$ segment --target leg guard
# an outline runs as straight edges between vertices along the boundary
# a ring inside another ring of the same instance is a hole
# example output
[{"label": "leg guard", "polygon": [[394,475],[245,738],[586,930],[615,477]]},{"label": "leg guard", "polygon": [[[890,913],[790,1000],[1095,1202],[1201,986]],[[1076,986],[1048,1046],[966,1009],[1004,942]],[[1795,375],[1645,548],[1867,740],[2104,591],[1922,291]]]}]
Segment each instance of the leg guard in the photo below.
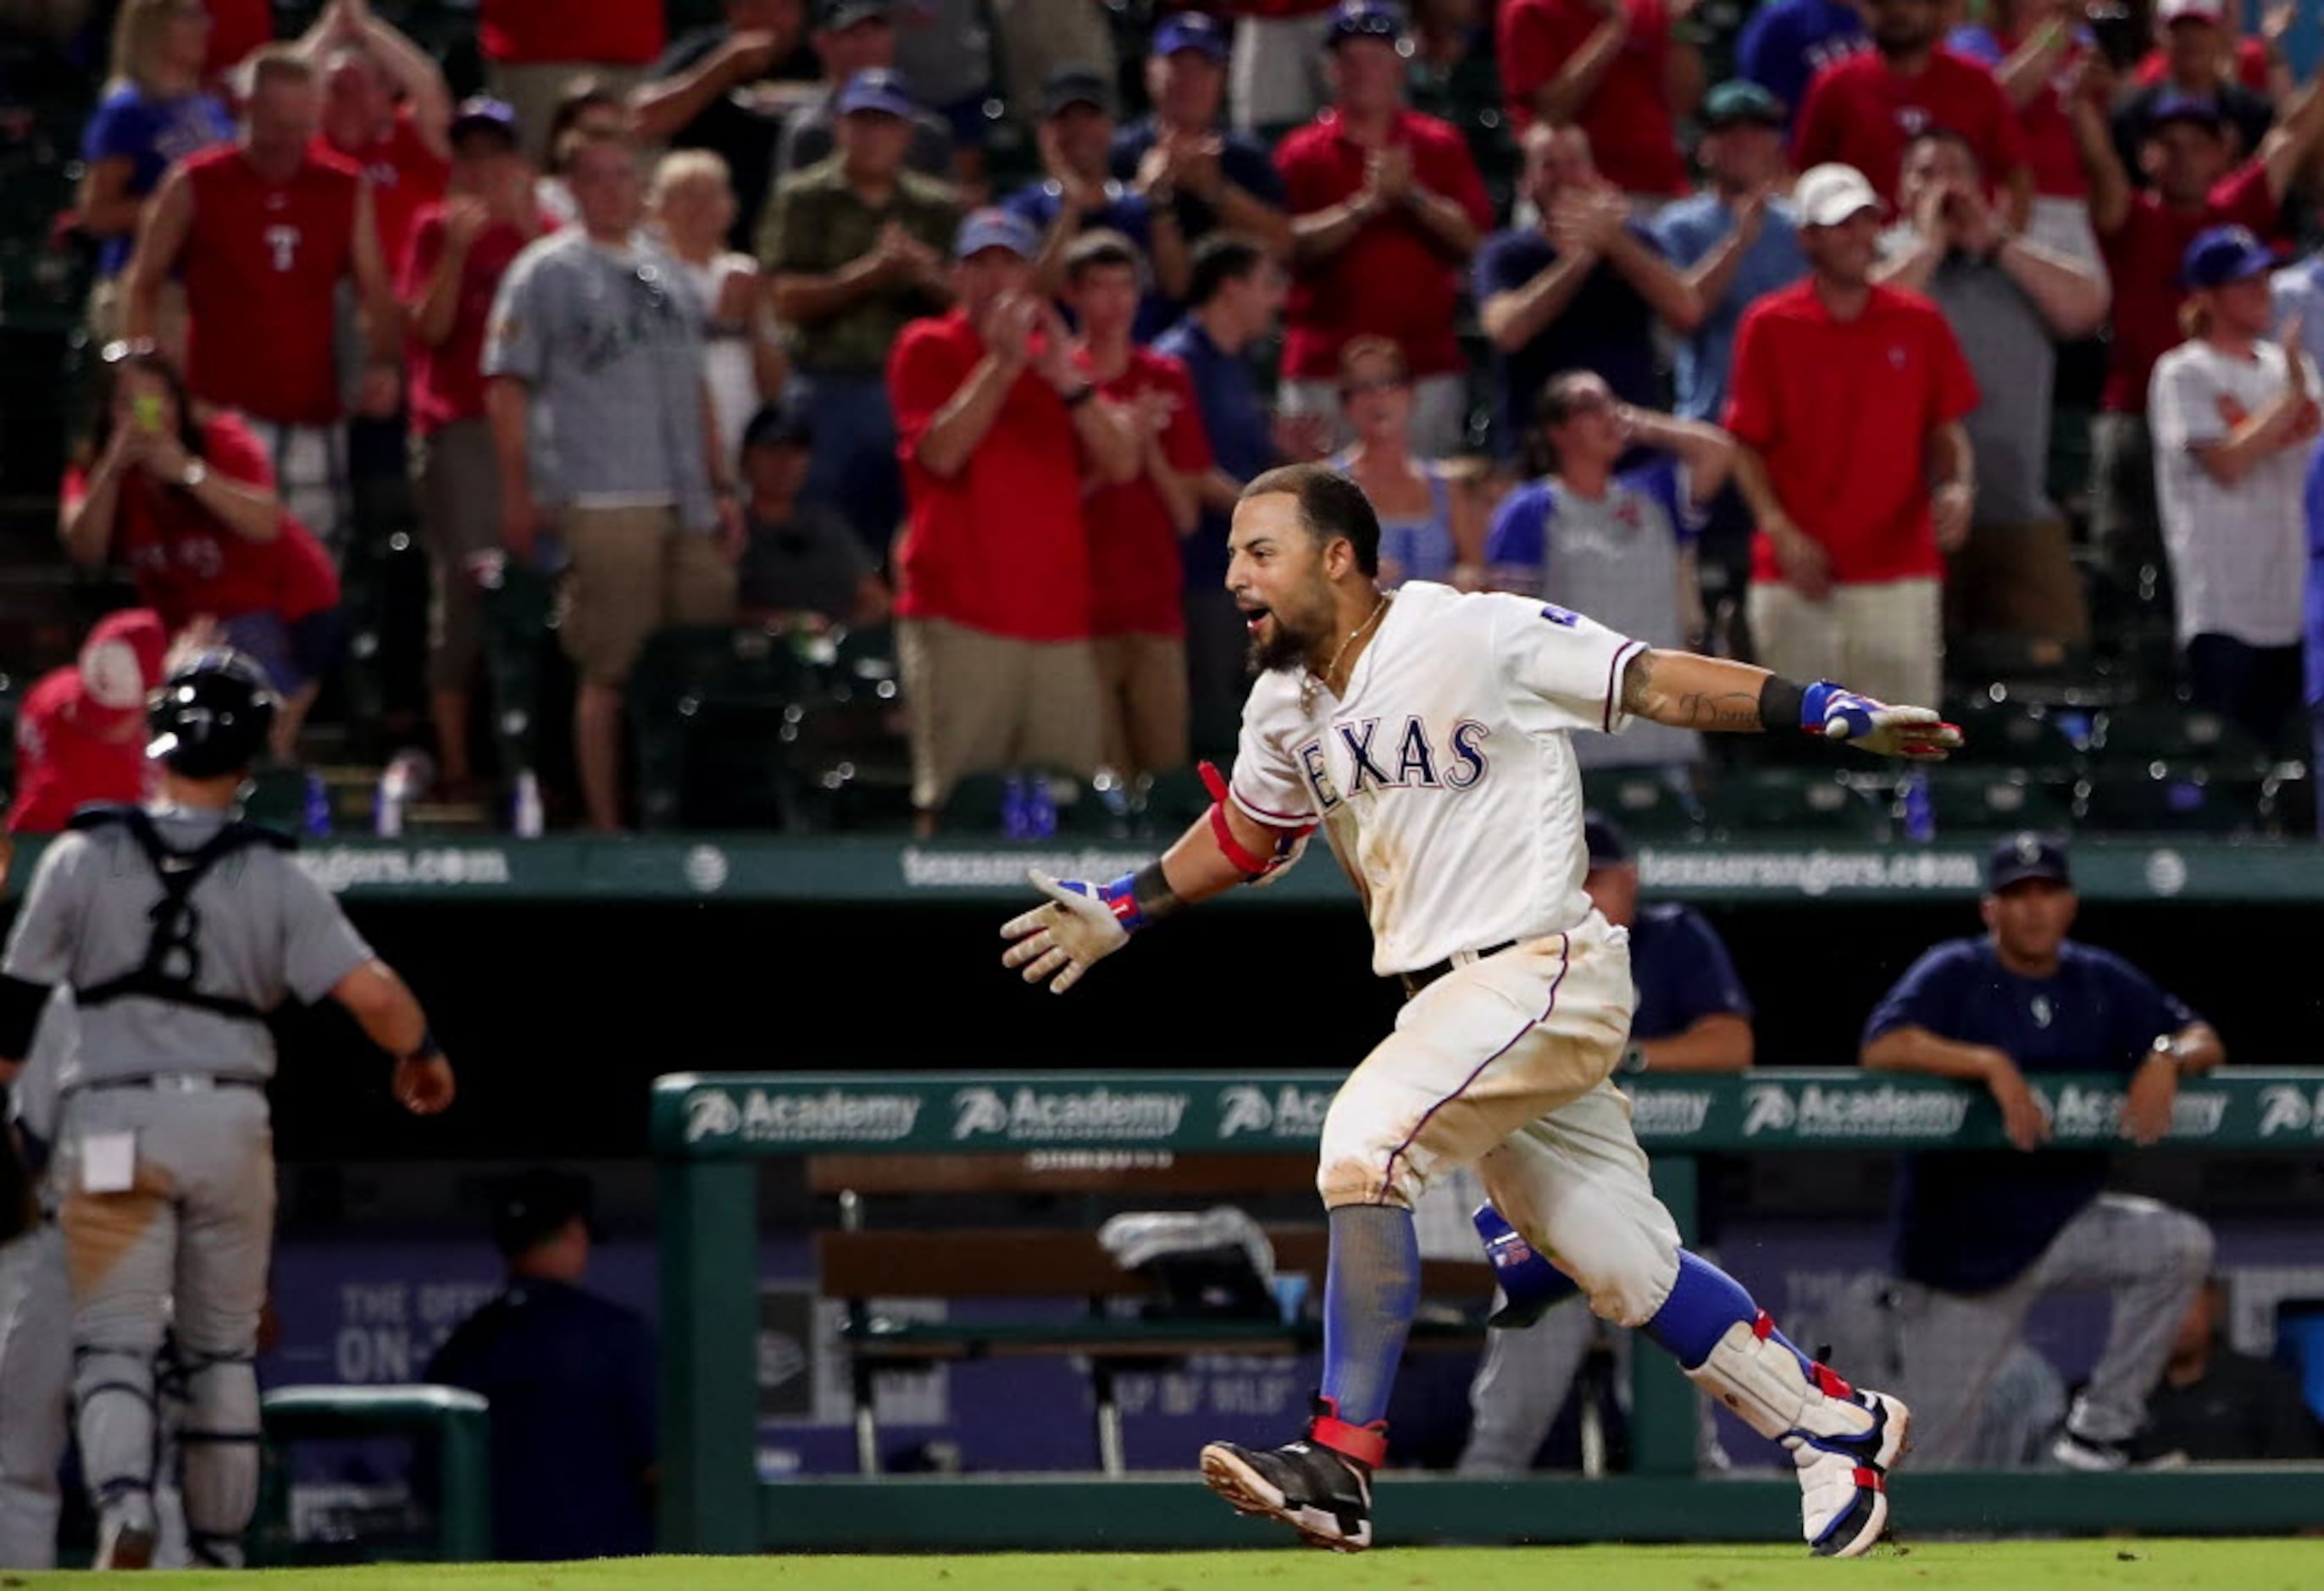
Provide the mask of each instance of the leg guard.
[{"label": "leg guard", "polygon": [[198,1563],[237,1568],[242,1560],[242,1540],[256,1502],[261,1433],[258,1390],[251,1355],[199,1355],[186,1353],[189,1424],[176,1435],[183,1449],[183,1484],[189,1544]]}]

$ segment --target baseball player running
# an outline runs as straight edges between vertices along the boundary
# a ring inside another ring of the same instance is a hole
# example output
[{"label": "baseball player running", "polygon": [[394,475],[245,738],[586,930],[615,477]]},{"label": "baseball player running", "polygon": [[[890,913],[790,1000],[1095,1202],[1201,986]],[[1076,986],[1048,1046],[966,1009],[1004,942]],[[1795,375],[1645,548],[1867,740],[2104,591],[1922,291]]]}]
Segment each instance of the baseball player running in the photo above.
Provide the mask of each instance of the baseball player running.
[{"label": "baseball player running", "polygon": [[1789,1343],[1735,1280],[1681,1247],[1610,1076],[1623,1053],[1634,997],[1624,933],[1592,910],[1583,892],[1582,798],[1568,735],[1576,731],[1618,731],[1634,718],[1703,731],[1803,731],[1888,755],[1941,759],[1960,737],[1927,708],[1886,705],[1825,681],[1802,685],[1735,662],[1649,648],[1570,612],[1527,598],[1409,583],[1390,597],[1377,585],[1378,520],[1360,489],[1324,467],[1296,464],[1265,473],[1243,490],[1231,522],[1228,584],[1247,619],[1257,667],[1231,786],[1158,861],[1106,884],[1032,877],[1049,902],[1005,924],[1004,964],[1062,994],[1145,925],[1289,864],[1317,825],[1364,900],[1375,938],[1374,971],[1401,978],[1408,998],[1393,1032],[1354,1070],[1336,1096],[1322,1132],[1319,1186],[1331,1222],[1322,1388],[1305,1436],[1268,1451],[1220,1441],[1202,1449],[1204,1478],[1239,1510],[1290,1523],[1309,1544],[1354,1551],[1372,1542],[1371,1475],[1386,1456],[1384,1409],[1420,1289],[1413,1200],[1433,1177],[1473,1162],[1495,1206],[1586,1293],[1594,1311],[1673,1351],[1694,1382],[1794,1458],[1806,1540],[1818,1555],[1859,1555],[1886,1528],[1885,1474],[1904,1449],[1909,1413],[1895,1398],[1856,1388]]},{"label": "baseball player running", "polygon": [[396,1062],[392,1090],[409,1110],[429,1115],[452,1102],[454,1076],[410,991],[355,933],[330,897],[291,861],[288,839],[236,817],[235,804],[252,761],[267,744],[277,703],[254,663],[235,652],[197,654],[171,674],[148,705],[161,795],[149,807],[87,806],[43,855],[0,967],[0,1083],[13,1081],[52,986],[73,990],[80,1041],[63,1068],[52,1168],[71,1296],[74,1402],[83,1464],[98,1518],[97,1568],[147,1567],[154,1550],[154,1363],[167,1316],[188,1380],[183,1487],[189,1545],[197,1562],[235,1567],[255,1498],[261,1431],[254,1361],[276,1199],[265,1086],[276,1061],[263,1016],[288,998],[337,999]]}]

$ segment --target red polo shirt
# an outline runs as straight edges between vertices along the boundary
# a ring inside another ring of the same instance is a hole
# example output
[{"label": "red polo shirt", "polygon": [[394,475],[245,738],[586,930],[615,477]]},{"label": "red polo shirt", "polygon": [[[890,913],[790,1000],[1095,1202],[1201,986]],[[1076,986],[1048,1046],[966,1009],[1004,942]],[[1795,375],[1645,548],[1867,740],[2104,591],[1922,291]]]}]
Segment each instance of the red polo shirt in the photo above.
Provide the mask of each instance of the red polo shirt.
[{"label": "red polo shirt", "polygon": [[430,149],[416,126],[409,106],[397,111],[388,133],[358,149],[341,149],[318,135],[318,152],[334,154],[356,165],[371,186],[381,256],[392,272],[404,257],[419,212],[443,198],[449,175],[449,162]]},{"label": "red polo shirt", "polygon": [[[1942,574],[1932,529],[1927,483],[1927,437],[1932,429],[1970,413],[1979,399],[1975,381],[1941,311],[1921,295],[1877,286],[1863,314],[1850,322],[1834,320],[1809,279],[1765,296],[1743,314],[1737,337],[1724,427],[1763,456],[1775,497],[1799,529],[1825,547],[1835,582],[1870,583]],[[1753,578],[1769,582],[1783,578],[1765,533],[1755,538]]]},{"label": "red polo shirt", "polygon": [[[1464,365],[1453,328],[1461,286],[1460,262],[1446,252],[1420,221],[1401,207],[1367,222],[1336,253],[1296,263],[1286,307],[1282,374],[1297,380],[1335,377],[1340,349],[1355,336],[1378,334],[1398,343],[1415,378],[1460,372]],[[1337,111],[1329,110],[1286,136],[1276,152],[1290,215],[1305,215],[1341,203],[1363,189],[1369,152],[1342,135]],[[1467,144],[1449,124],[1409,111],[1400,111],[1388,142],[1410,146],[1416,182],[1460,204],[1480,231],[1491,226],[1491,207]]]},{"label": "red polo shirt", "polygon": [[[2266,97],[2270,92],[2270,60],[2265,44],[2257,38],[2246,36],[2236,40],[2235,52],[2236,79],[2242,87]],[[2169,75],[2168,59],[2159,46],[2141,60],[2135,72],[2135,82],[2142,87],[2160,86]]]},{"label": "red polo shirt", "polygon": [[663,5],[633,0],[481,0],[478,37],[483,53],[489,60],[511,65],[566,61],[643,66],[660,55],[667,42]]},{"label": "red polo shirt", "polygon": [[[424,436],[456,420],[483,417],[485,411],[484,383],[480,362],[496,288],[519,253],[551,225],[543,216],[530,234],[503,221],[491,223],[475,238],[462,261],[451,327],[444,342],[432,347],[412,336],[408,350],[410,382],[409,410],[412,428]],[[440,203],[424,208],[416,220],[410,244],[401,262],[397,291],[411,322],[415,324],[445,247],[445,206]]]},{"label": "red polo shirt", "polygon": [[944,620],[996,635],[1030,641],[1078,640],[1090,635],[1091,579],[1082,502],[1081,452],[1071,417],[1051,384],[1028,366],[1012,385],[991,428],[956,474],[945,479],[926,469],[918,459],[918,443],[984,355],[984,346],[964,310],[908,324],[890,352],[887,380],[908,501],[908,520],[897,556],[899,616]]},{"label": "red polo shirt", "polygon": [[1895,202],[1904,151],[1910,139],[1932,125],[1960,133],[1974,152],[1989,187],[1998,191],[2010,173],[2025,164],[2026,155],[2018,115],[1996,80],[1983,67],[1940,48],[1919,72],[1909,76],[1899,73],[1877,51],[1865,51],[1828,67],[1816,76],[1807,92],[1794,135],[1794,163],[1800,170],[1828,161],[1844,162],[1860,170],[1884,198]]},{"label": "red polo shirt", "polygon": [[[1596,166],[1609,179],[1629,193],[1683,194],[1691,189],[1667,102],[1665,86],[1670,21],[1665,0],[1623,0],[1629,13],[1629,29],[1620,50],[1600,77],[1592,97],[1582,107],[1578,124],[1587,134]],[[1556,76],[1601,25],[1607,14],[1591,0],[1507,0],[1499,15],[1497,58],[1501,66],[1512,127],[1520,134],[1531,125],[1533,97]]]},{"label": "red polo shirt", "polygon": [[[1184,634],[1180,538],[1157,488],[1142,474],[1136,481],[1096,489],[1084,500],[1093,590],[1092,630],[1094,635],[1138,634],[1175,637]],[[1159,391],[1176,400],[1176,408],[1160,437],[1164,457],[1177,474],[1192,475],[1208,472],[1213,461],[1192,382],[1179,359],[1135,346],[1124,372],[1099,387],[1104,397],[1128,406],[1147,391]],[[1076,353],[1076,363],[1086,372],[1089,367],[1085,354]]]},{"label": "red polo shirt", "polygon": [[2176,282],[2187,247],[2202,229],[2219,225],[2243,225],[2264,239],[2279,231],[2280,205],[2270,190],[2264,163],[2255,159],[2239,168],[2212,189],[2203,208],[2190,212],[2170,209],[2150,190],[2135,191],[2123,225],[2098,239],[2113,290],[2109,363],[2100,405],[2105,411],[2141,415],[2146,410],[2149,378],[2158,359],[2184,338],[2178,317],[2185,295]]}]

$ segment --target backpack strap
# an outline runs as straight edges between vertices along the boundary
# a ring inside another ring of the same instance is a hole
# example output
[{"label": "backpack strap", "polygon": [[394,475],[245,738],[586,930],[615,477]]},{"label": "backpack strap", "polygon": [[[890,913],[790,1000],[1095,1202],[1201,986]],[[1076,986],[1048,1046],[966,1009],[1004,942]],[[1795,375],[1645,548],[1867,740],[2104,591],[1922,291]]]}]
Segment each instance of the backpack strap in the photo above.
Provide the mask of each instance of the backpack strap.
[{"label": "backpack strap", "polygon": [[69,826],[85,832],[116,826],[126,828],[153,869],[163,895],[150,915],[152,931],[143,961],[131,971],[74,991],[77,1005],[92,1008],[131,996],[163,1000],[242,1020],[261,1021],[265,1014],[249,1001],[199,991],[200,953],[197,940],[201,918],[191,899],[192,890],[217,863],[256,845],[286,851],[296,848],[290,837],[263,825],[234,819],[192,851],[178,851],[169,844],[147,811],[135,805],[88,805],[75,814]]}]

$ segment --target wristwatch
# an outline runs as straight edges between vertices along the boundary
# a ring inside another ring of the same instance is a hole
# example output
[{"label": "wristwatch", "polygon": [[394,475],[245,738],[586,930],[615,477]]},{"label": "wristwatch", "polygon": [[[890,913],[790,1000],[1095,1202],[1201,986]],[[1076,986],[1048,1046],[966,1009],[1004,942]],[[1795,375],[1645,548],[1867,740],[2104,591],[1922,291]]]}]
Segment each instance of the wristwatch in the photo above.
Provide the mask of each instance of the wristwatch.
[{"label": "wristwatch", "polygon": [[180,474],[180,484],[188,489],[198,487],[206,480],[208,474],[205,461],[190,456]]},{"label": "wristwatch", "polygon": [[2148,1059],[2167,1058],[2176,1071],[2184,1057],[2184,1046],[2179,1034],[2157,1034],[2151,1043]]}]

